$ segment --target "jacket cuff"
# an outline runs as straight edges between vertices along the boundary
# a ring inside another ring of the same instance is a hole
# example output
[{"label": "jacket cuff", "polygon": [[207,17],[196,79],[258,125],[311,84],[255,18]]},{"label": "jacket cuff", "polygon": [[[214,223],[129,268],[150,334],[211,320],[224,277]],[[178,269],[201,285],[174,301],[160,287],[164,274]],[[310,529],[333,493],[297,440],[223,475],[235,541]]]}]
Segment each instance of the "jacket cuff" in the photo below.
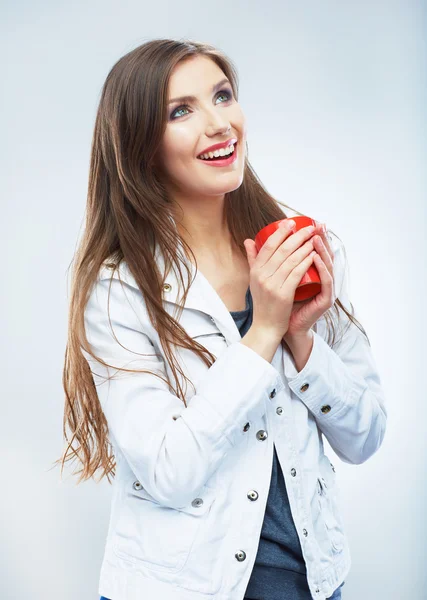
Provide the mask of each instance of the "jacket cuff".
[{"label": "jacket cuff", "polygon": [[220,444],[224,443],[225,435],[231,444],[235,445],[246,431],[245,426],[248,422],[254,422],[260,419],[266,412],[266,402],[272,402],[276,395],[285,388],[285,384],[278,370],[270,363],[253,350],[241,342],[235,342],[230,345],[219,357],[196,385],[196,395],[191,398],[188,410],[183,411],[181,415],[191,428],[197,429],[201,427],[206,428],[206,422],[209,422],[212,437]]},{"label": "jacket cuff", "polygon": [[297,371],[292,355],[288,350],[283,351],[284,373],[291,390],[307,407],[317,419],[326,420],[336,419],[340,413],[351,405],[354,398],[359,398],[368,387],[367,383],[354,375],[338,355],[326,342],[320,334],[313,330],[313,343],[311,352],[305,365],[301,371]]}]

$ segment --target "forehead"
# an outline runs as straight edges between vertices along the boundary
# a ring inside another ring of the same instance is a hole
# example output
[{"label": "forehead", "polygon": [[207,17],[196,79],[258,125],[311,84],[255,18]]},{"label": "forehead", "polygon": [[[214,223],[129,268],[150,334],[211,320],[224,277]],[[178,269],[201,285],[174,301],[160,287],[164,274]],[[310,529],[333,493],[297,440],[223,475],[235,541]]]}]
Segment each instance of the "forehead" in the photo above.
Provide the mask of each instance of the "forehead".
[{"label": "forehead", "polygon": [[168,97],[171,98],[184,94],[191,94],[196,95],[205,91],[206,87],[210,87],[211,85],[225,76],[223,72],[217,64],[210,58],[203,56],[196,56],[182,61],[173,69],[168,86]]}]

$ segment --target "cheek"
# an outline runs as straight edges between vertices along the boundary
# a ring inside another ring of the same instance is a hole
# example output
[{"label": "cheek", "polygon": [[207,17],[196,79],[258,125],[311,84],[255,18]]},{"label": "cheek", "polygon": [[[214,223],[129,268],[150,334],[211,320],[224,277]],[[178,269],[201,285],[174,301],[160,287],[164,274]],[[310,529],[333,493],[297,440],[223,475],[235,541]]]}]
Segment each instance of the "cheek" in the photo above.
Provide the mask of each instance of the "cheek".
[{"label": "cheek", "polygon": [[244,114],[239,104],[235,104],[230,110],[229,116],[230,122],[237,130],[240,134],[246,136],[246,119]]},{"label": "cheek", "polygon": [[162,154],[163,164],[173,171],[175,169],[179,168],[180,164],[186,163],[190,160],[194,159],[195,146],[194,137],[185,127],[175,127],[172,133],[165,137],[162,147]]}]

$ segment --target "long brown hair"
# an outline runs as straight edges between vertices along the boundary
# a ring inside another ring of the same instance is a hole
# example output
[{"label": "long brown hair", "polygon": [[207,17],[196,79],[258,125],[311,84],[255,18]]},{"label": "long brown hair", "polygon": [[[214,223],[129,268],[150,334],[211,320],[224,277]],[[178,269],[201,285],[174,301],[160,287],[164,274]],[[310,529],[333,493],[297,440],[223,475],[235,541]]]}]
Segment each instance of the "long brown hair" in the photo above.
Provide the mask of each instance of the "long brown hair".
[{"label": "long brown hair", "polygon": [[[91,291],[101,267],[106,260],[115,271],[124,260],[144,296],[149,316],[158,333],[175,381],[176,389],[167,381],[170,388],[186,405],[185,395],[176,372],[186,378],[172,352],[172,343],[191,349],[209,366],[215,361],[215,356],[186,334],[185,330],[164,309],[162,302],[163,275],[156,270],[153,252],[154,243],[160,246],[168,269],[173,264],[183,281],[181,266],[190,274],[189,267],[179,258],[178,245],[180,241],[188,256],[193,254],[176,229],[167,225],[170,218],[178,219],[177,208],[168,196],[155,160],[166,126],[167,116],[167,89],[172,70],[181,61],[199,55],[207,56],[219,66],[231,83],[234,96],[238,100],[238,78],[236,68],[224,53],[208,44],[189,40],[155,39],[141,45],[119,59],[110,71],[103,86],[95,123],[91,152],[85,227],[73,259],[73,264],[63,378],[65,397],[63,433],[66,442],[63,454],[54,464],[61,463],[61,475],[65,462],[76,459],[82,463],[78,482],[91,478],[100,469],[100,479],[115,475],[115,461],[108,435],[108,424],[99,401],[91,370],[82,349],[104,365],[111,366],[94,354],[87,340],[84,323],[85,308]],[[246,154],[243,180],[241,186],[225,195],[225,217],[234,242],[246,257],[243,241],[247,238],[253,239],[260,229],[270,223],[288,217],[281,206],[291,208],[297,215],[301,213],[278,201],[266,191],[250,164]],[[335,345],[335,333],[331,310],[324,314],[328,327],[329,344]],[[353,315],[336,299],[333,308],[338,316],[339,308],[366,335]],[[139,372],[122,367],[123,371]]]}]

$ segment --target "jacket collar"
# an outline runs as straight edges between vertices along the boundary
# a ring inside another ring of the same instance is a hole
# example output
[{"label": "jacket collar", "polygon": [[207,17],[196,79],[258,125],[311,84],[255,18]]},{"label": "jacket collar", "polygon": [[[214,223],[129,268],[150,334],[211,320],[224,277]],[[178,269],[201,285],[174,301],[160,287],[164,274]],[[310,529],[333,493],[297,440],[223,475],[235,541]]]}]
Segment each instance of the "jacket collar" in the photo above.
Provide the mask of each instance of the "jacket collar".
[{"label": "jacket collar", "polygon": [[[196,271],[195,265],[185,257],[184,249],[179,241],[179,255],[183,257],[190,270],[190,285],[184,306],[184,310],[187,309],[200,311],[209,316],[230,343],[241,340],[241,336],[232,316],[230,314],[228,309],[217,292],[199,269]],[[159,246],[157,246],[155,252],[154,257],[162,277],[165,275],[163,283],[163,300],[172,304],[178,306],[183,296],[183,289],[179,275],[175,272],[173,264],[167,275],[165,272],[165,262],[163,254]],[[181,267],[183,274],[184,281],[187,285],[185,267]]]},{"label": "jacket collar", "polygon": [[[186,258],[182,245],[179,241],[179,254],[190,268],[190,286],[184,306],[184,310],[190,309],[200,311],[208,315],[228,341],[232,343],[241,339],[240,333],[226,306],[219,295],[201,271],[196,269],[192,262]],[[183,296],[183,289],[180,278],[175,272],[173,264],[166,275],[165,270],[165,259],[159,245],[156,243],[154,258],[163,280],[163,289],[162,293],[164,302],[178,307]],[[113,278],[120,279],[135,289],[139,289],[135,279],[126,262],[122,261],[118,269],[114,271]],[[109,279],[112,275],[106,260],[100,277]],[[185,284],[187,284],[185,267],[181,267]]]}]

